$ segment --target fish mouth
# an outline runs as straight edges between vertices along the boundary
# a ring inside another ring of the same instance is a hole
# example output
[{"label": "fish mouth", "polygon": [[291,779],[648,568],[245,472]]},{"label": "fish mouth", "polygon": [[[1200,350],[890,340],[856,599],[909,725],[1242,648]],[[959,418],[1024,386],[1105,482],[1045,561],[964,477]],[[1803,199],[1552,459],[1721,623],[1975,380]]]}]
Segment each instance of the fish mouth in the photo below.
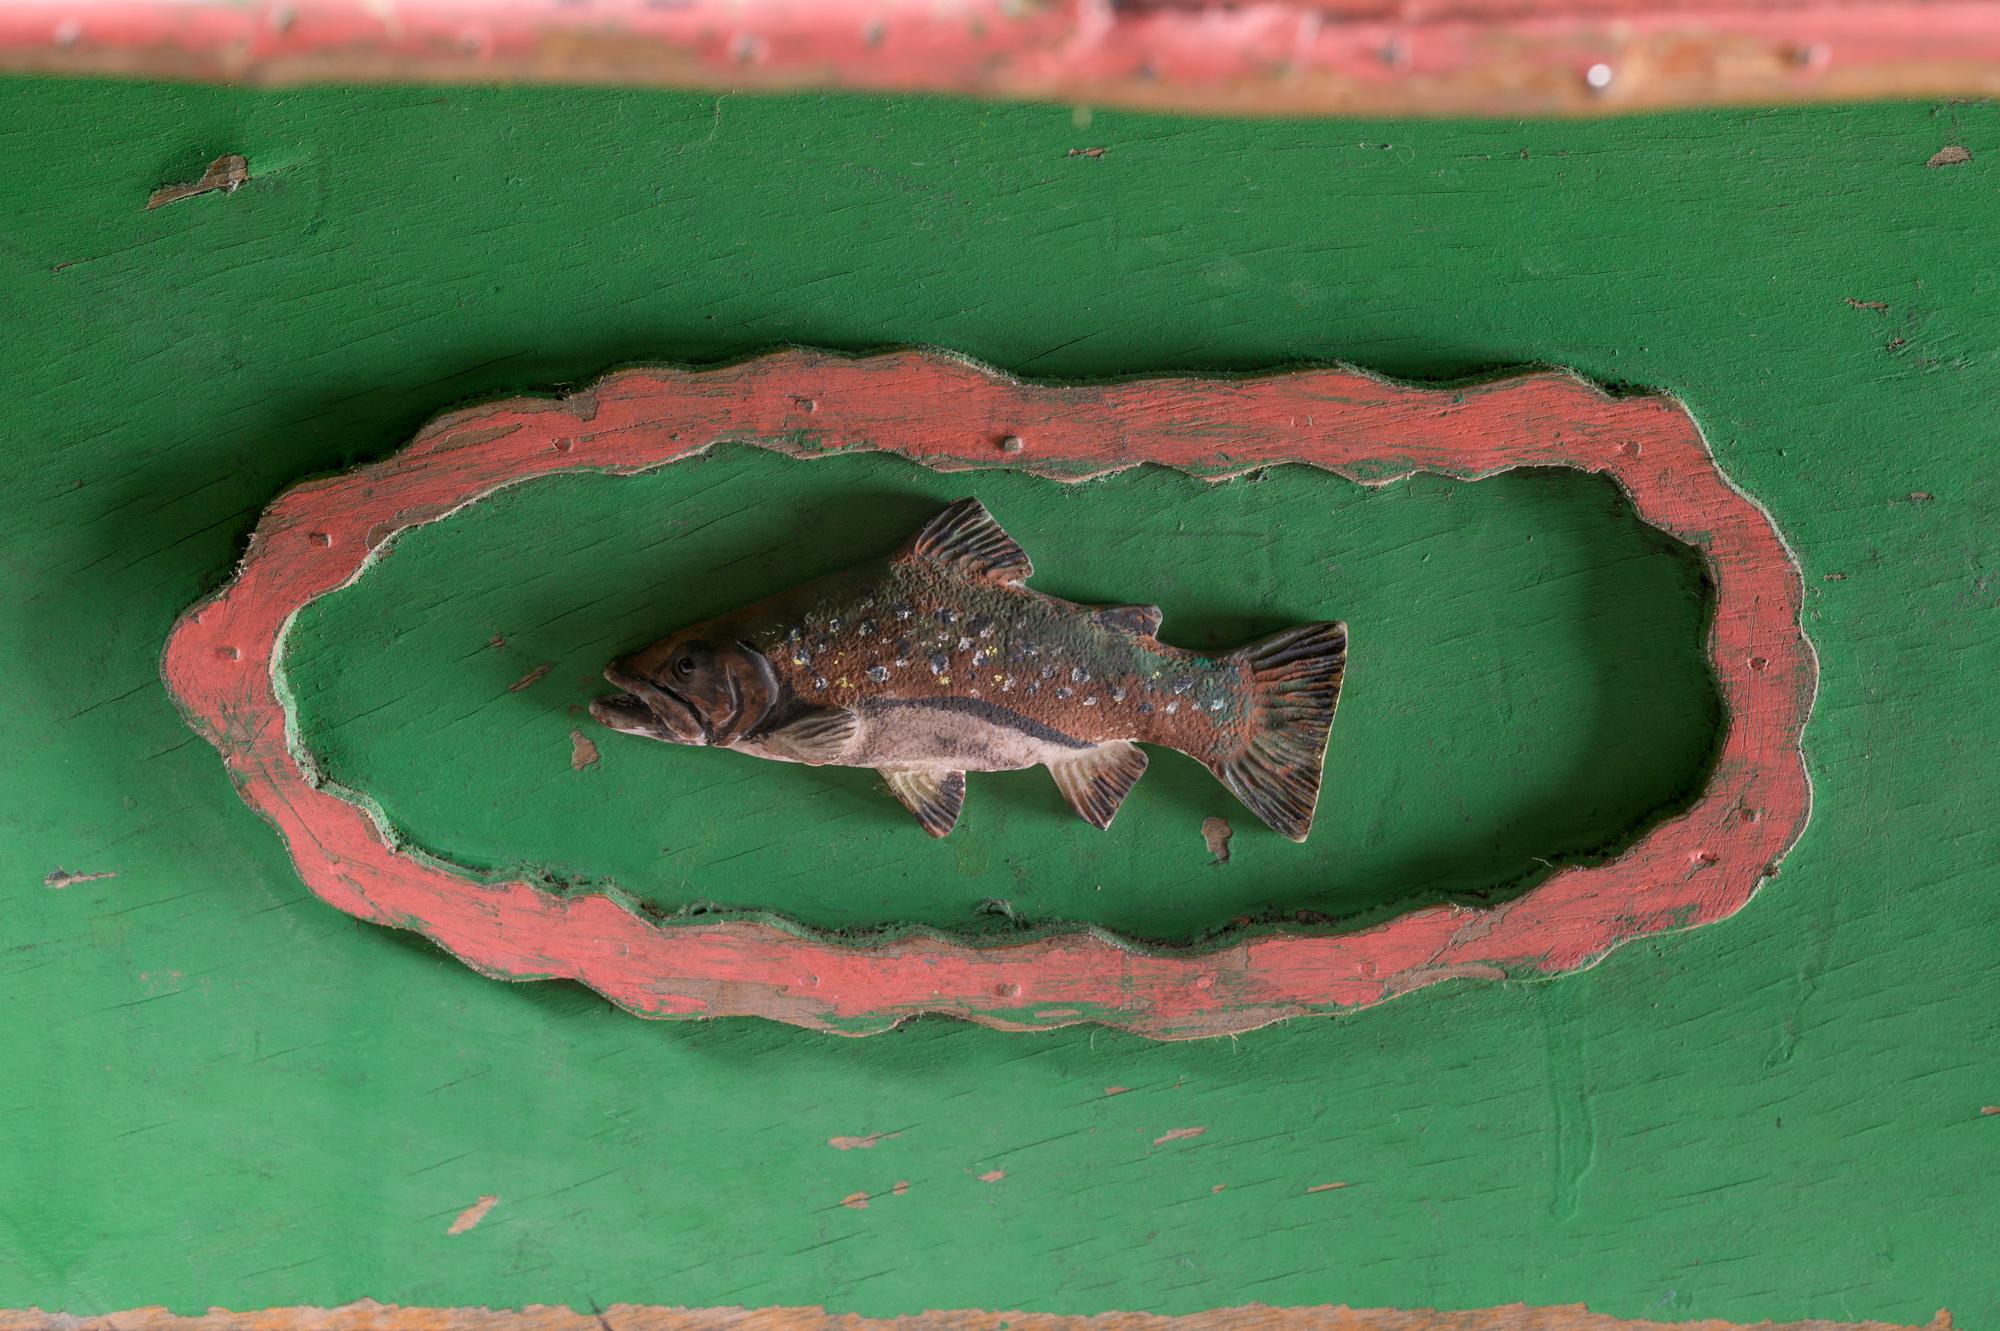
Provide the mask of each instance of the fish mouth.
[{"label": "fish mouth", "polygon": [[703,745],[709,743],[709,732],[700,715],[688,700],[669,689],[649,685],[614,671],[606,671],[606,679],[627,691],[593,700],[588,708],[593,719],[616,731],[682,744]]}]

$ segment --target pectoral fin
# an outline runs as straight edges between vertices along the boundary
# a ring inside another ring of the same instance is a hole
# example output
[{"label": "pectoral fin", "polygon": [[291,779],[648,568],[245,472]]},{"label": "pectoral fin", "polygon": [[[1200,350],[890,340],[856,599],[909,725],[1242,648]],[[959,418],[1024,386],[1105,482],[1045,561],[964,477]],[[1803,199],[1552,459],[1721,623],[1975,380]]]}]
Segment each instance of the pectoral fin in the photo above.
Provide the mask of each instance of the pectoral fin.
[{"label": "pectoral fin", "polygon": [[940,838],[950,834],[961,811],[966,787],[964,772],[929,769],[882,769],[880,773],[892,791],[932,837]]},{"label": "pectoral fin", "polygon": [[1065,799],[1078,816],[1100,829],[1108,828],[1122,803],[1147,766],[1148,760],[1143,750],[1134,743],[1119,741],[1088,749],[1075,757],[1049,763],[1048,767]]},{"label": "pectoral fin", "polygon": [[859,728],[857,712],[847,708],[814,708],[755,738],[766,748],[777,754],[808,765],[824,765],[838,761],[853,741]]}]

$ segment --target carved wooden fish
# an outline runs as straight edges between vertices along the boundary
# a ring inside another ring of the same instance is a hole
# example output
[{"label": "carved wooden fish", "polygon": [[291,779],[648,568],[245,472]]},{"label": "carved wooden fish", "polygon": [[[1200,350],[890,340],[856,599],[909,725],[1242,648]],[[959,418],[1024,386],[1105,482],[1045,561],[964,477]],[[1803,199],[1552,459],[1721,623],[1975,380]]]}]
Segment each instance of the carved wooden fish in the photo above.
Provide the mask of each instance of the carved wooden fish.
[{"label": "carved wooden fish", "polygon": [[1047,765],[1071,808],[1093,826],[1106,828],[1148,762],[1137,742],[1166,745],[1202,761],[1258,818],[1296,842],[1309,834],[1345,661],[1346,631],[1338,622],[1298,626],[1224,656],[1209,656],[1160,643],[1161,611],[1150,605],[1088,607],[1049,597],[1022,585],[1033,573],[1028,557],[975,498],[946,508],[893,555],[816,581],[679,632],[610,665],[605,677],[626,692],[594,701],[591,714],[614,730],[674,743],[717,746],[779,761],[876,768],[931,836],[946,836],[963,806],[966,773]]}]

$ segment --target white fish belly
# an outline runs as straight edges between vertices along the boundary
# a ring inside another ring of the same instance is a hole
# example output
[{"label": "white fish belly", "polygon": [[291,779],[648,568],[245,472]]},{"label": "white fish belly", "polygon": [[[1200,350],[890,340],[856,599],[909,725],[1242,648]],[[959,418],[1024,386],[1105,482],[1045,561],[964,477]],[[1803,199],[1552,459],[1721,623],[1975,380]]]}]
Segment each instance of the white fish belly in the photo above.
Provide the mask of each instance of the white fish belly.
[{"label": "white fish belly", "polygon": [[914,701],[885,706],[864,704],[860,710],[861,724],[855,744],[840,761],[846,765],[880,768],[915,767],[970,771],[1000,771],[1021,769],[1077,756],[1096,746],[1059,735],[1028,722],[1024,725],[1002,715],[981,715],[970,702],[947,700],[943,705]]}]

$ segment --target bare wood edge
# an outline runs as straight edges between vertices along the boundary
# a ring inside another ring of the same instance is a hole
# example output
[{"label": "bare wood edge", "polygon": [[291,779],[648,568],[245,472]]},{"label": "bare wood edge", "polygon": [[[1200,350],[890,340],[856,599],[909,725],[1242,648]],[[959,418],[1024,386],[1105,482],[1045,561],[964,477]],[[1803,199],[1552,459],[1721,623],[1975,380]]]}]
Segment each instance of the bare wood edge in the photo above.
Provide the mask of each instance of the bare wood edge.
[{"label": "bare wood edge", "polygon": [[942,93],[1240,115],[1591,115],[1652,109],[1893,98],[1981,97],[2000,93],[2000,4],[1994,0],[1728,1],[1545,0],[1514,6],[1471,0],[1422,15],[1388,4],[1245,0],[1159,4],[1114,0],[1056,0],[1034,5],[972,0],[943,5],[913,0],[687,0],[668,7],[641,0],[248,0],[0,0],[0,71],[197,80],[263,86],[362,82],[607,84],[730,91],[827,89]]},{"label": "bare wood edge", "polygon": [[[1543,372],[1454,390],[1399,385],[1349,369],[1063,387],[1029,385],[951,354],[912,351],[857,358],[794,350],[715,370],[623,370],[564,400],[519,399],[449,413],[384,462],[290,489],[265,512],[233,583],[177,624],[162,663],[170,691],[194,726],[222,751],[247,802],[277,827],[314,894],[363,919],[420,931],[480,972],[504,979],[575,978],[644,1017],[757,1015],[844,1034],[870,1034],[922,1013],[943,1013],[1014,1031],[1094,1021],[1169,1040],[1234,1033],[1307,1012],[1353,1010],[1447,978],[1530,978],[1586,968],[1628,939],[1709,923],[1740,910],[1807,824],[1812,797],[1798,741],[1816,689],[1817,663],[1801,626],[1803,578],[1768,514],[1724,477],[1687,412],[1667,397],[1613,397],[1567,372]],[[292,731],[278,659],[285,630],[302,605],[354,580],[402,529],[440,519],[505,486],[569,471],[637,473],[700,454],[718,442],[756,443],[804,460],[875,449],[942,470],[1009,465],[1070,481],[1153,461],[1212,479],[1291,461],[1376,485],[1425,469],[1470,480],[1526,465],[1563,465],[1612,476],[1645,521],[1697,547],[1719,592],[1709,651],[1725,701],[1726,736],[1715,774],[1692,810],[1655,828],[1611,864],[1566,868],[1520,898],[1489,909],[1430,907],[1348,934],[1285,932],[1200,950],[1141,949],[1098,928],[1014,942],[965,944],[922,930],[863,947],[772,920],[656,923],[615,893],[559,897],[522,882],[479,883],[454,866],[393,847],[363,799],[322,785]],[[1024,459],[999,452],[998,440],[1029,438]]]},{"label": "bare wood edge", "polygon": [[159,1306],[82,1316],[32,1310],[0,1310],[0,1331],[604,1331],[608,1326],[621,1331],[1553,1331],[1952,1331],[1950,1314],[1942,1309],[1924,1329],[1888,1322],[1811,1320],[1744,1324],[1713,1319],[1668,1323],[1591,1313],[1583,1304],[1535,1307],[1516,1304],[1467,1311],[1370,1309],[1329,1306],[1278,1308],[1255,1304],[1180,1315],[1120,1311],[1088,1315],[952,1310],[882,1318],[830,1313],[819,1307],[685,1308],[619,1304],[585,1313],[561,1307],[531,1306],[516,1310],[398,1306],[365,1300],[335,1308],[281,1307],[239,1312],[217,1309],[195,1315],[176,1315]]}]

